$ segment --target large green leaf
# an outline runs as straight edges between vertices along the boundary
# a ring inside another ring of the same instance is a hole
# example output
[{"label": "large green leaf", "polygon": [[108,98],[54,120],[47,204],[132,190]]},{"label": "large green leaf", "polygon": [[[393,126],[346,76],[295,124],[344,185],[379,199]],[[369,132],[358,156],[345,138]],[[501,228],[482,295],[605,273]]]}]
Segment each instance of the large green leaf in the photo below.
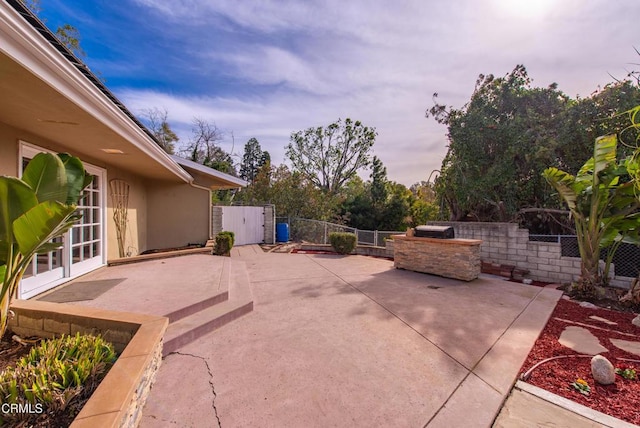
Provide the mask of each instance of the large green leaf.
[{"label": "large green leaf", "polygon": [[3,201],[0,205],[0,253],[6,250],[9,245],[14,242],[12,227],[13,222],[25,212],[34,206],[38,203],[35,193],[29,186],[22,181],[14,177],[3,177],[0,177],[0,201]]},{"label": "large green leaf", "polygon": [[67,178],[67,189],[68,193],[67,195],[66,204],[77,204],[84,188],[92,182],[92,176],[86,173],[83,165],[79,158],[70,155],[66,153],[61,153],[57,155],[61,159],[66,170]]},{"label": "large green leaf", "polygon": [[612,164],[615,164],[616,160],[617,136],[614,134],[598,137],[596,140],[594,147],[594,174],[598,174]]},{"label": "large green leaf", "polygon": [[60,236],[69,229],[70,229],[74,222],[72,218],[75,210],[77,206],[71,205],[65,205],[59,202],[53,201],[44,201],[32,208],[14,221],[13,228],[14,235],[19,247],[20,253],[27,257],[29,257],[40,250],[43,246],[47,246],[49,241],[54,238]]},{"label": "large green leaf", "polygon": [[542,175],[552,187],[558,192],[561,197],[567,204],[570,210],[574,211],[576,207],[577,194],[572,187],[575,183],[575,177],[565,172],[553,167],[545,169]]},{"label": "large green leaf", "polygon": [[66,170],[62,160],[56,155],[48,153],[38,153],[28,164],[23,173],[22,180],[26,183],[31,186],[35,193],[39,202],[48,201],[53,201],[66,202],[68,193]]},{"label": "large green leaf", "polygon": [[5,279],[6,271],[7,266],[4,264],[2,265],[0,265],[0,284],[3,284]]}]

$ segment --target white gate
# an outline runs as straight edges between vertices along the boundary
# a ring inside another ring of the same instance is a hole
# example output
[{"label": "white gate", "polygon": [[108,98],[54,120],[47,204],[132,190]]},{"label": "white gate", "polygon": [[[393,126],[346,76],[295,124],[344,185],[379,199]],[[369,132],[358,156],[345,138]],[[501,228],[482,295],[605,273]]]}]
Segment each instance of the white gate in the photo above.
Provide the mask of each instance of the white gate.
[{"label": "white gate", "polygon": [[235,236],[234,245],[243,245],[261,243],[264,241],[264,207],[258,207],[230,206],[226,206],[222,208],[222,230],[234,232]]}]

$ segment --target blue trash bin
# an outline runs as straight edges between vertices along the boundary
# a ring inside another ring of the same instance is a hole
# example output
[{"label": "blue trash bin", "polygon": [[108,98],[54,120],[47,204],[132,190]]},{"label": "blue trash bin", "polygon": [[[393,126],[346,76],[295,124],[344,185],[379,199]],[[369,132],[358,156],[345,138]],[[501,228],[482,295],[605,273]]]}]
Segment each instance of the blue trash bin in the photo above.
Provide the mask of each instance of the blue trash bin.
[{"label": "blue trash bin", "polygon": [[287,223],[277,223],[276,226],[276,242],[283,243],[285,243],[289,241],[289,224]]}]

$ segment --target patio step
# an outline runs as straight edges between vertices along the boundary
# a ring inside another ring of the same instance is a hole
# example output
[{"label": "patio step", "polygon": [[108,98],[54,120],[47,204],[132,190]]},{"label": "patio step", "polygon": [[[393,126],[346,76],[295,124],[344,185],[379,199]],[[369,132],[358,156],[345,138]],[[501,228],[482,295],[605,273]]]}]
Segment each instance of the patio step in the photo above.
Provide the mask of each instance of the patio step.
[{"label": "patio step", "polygon": [[227,301],[229,294],[227,289],[218,293],[213,296],[198,302],[177,310],[165,315],[169,320],[170,323],[173,323],[196,313],[204,310],[210,307]]},{"label": "patio step", "polygon": [[[178,350],[188,344],[246,314],[253,310],[253,300],[251,292],[250,283],[245,263],[241,261],[228,259],[225,264],[223,272],[223,280],[228,280],[228,299],[212,305],[213,297],[207,303],[203,303],[199,311],[197,304],[187,308],[183,308],[184,312],[178,315],[183,315],[170,323],[164,336],[163,357]],[[195,312],[188,314],[187,313],[195,310]]]}]

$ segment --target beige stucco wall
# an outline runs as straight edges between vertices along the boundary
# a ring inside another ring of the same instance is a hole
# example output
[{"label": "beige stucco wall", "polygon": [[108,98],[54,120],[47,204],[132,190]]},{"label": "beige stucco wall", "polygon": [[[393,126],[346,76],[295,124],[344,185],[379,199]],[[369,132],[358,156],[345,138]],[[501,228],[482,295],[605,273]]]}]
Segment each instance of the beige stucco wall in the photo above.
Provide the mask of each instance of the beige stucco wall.
[{"label": "beige stucco wall", "polygon": [[[127,209],[127,224],[124,243],[125,256],[135,256],[148,249],[147,238],[147,194],[145,182],[142,178],[129,172],[114,168],[107,168],[108,182],[112,180],[124,180],[129,186],[129,195]],[[114,201],[109,187],[107,187],[107,257],[109,261],[120,257],[118,248],[117,233],[113,217],[114,213]]]},{"label": "beige stucco wall", "polygon": [[18,147],[16,135],[16,130],[7,126],[0,122],[0,175],[9,175],[13,176],[17,175],[18,169],[18,161],[17,159]]},{"label": "beige stucco wall", "polygon": [[[84,154],[71,152],[85,162],[100,168],[106,169],[106,198],[107,208],[106,213],[107,235],[107,259],[119,258],[115,224],[113,218],[113,203],[109,193],[108,181],[114,179],[121,179],[129,182],[130,188],[128,210],[128,224],[125,242],[125,249],[132,255],[136,255],[148,248],[147,241],[147,199],[145,182],[143,178],[132,173],[117,168],[112,165],[104,163]],[[0,175],[18,175],[18,149],[20,140],[36,146],[56,152],[69,151],[64,145],[38,137],[26,131],[11,127],[0,122]]]},{"label": "beige stucco wall", "polygon": [[148,221],[148,232],[147,241],[149,249],[170,248],[184,246],[190,243],[205,243],[209,236],[210,191],[192,187],[187,184],[176,184],[160,182],[147,183],[148,197],[147,215]]}]

